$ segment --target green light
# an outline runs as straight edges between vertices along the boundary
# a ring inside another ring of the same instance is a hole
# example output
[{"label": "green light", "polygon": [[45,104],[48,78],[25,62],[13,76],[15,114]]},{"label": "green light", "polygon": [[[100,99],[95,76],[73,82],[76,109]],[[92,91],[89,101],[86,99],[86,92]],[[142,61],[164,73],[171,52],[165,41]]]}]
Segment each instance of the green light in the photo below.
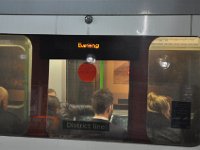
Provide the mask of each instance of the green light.
[{"label": "green light", "polygon": [[104,85],[104,61],[100,61],[100,89],[103,89]]}]

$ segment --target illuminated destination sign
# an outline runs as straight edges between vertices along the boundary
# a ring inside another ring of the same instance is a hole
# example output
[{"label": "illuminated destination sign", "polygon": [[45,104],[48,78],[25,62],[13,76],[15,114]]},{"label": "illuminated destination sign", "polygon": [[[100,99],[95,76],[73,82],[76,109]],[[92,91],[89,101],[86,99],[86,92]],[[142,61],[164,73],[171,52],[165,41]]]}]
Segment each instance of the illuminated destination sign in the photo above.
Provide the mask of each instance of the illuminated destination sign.
[{"label": "illuminated destination sign", "polygon": [[88,43],[84,43],[78,42],[78,48],[86,48],[95,49],[99,49],[100,48],[100,44]]},{"label": "illuminated destination sign", "polygon": [[80,59],[82,60],[87,58],[88,54],[90,54],[94,55],[97,61],[98,60],[131,60],[135,59],[135,60],[139,58],[139,54],[141,48],[141,45],[136,43],[141,43],[147,40],[148,50],[149,46],[148,44],[149,44],[156,38],[154,37],[149,38],[134,36],[110,36],[112,35],[107,36],[99,35],[101,36],[91,35],[64,35],[60,36],[60,35],[56,36],[48,35],[42,35],[41,46],[41,50],[42,49],[40,52],[41,58],[46,59]]}]

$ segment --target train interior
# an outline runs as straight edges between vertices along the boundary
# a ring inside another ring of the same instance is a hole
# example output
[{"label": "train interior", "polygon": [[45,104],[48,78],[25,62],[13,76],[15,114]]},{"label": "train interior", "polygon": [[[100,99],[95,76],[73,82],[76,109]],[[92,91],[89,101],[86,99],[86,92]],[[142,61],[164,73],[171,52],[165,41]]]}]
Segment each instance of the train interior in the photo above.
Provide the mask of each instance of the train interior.
[{"label": "train interior", "polygon": [[171,98],[171,116],[170,121],[172,129],[180,129],[179,133],[181,134],[180,139],[183,143],[188,144],[193,144],[199,141],[199,120],[200,122],[199,113],[199,108],[200,104],[199,102],[200,92],[199,90],[200,84],[198,80],[200,63],[199,62],[199,53],[200,55],[199,46],[199,38],[193,37],[189,38],[179,37],[181,38],[159,38],[154,41],[150,47],[149,56],[149,62],[148,87],[148,93],[152,92],[159,93],[159,95],[164,95]]},{"label": "train interior", "polygon": [[[123,127],[127,130],[128,122],[128,105],[129,83],[129,61],[106,61],[98,60],[90,64],[85,60],[50,60],[49,79],[49,89],[54,89],[57,94],[62,107],[65,111],[67,109],[68,112],[64,111],[63,115],[70,119],[78,120],[82,120],[86,121],[94,115],[92,110],[91,103],[91,99],[92,95],[96,90],[101,89],[109,89],[113,93],[114,99],[114,110],[112,118],[112,122],[118,124]],[[85,70],[81,71],[81,67],[86,67]],[[90,70],[90,73],[84,72],[86,70]],[[94,66],[94,72],[92,69]],[[73,116],[69,116],[70,113]]]}]

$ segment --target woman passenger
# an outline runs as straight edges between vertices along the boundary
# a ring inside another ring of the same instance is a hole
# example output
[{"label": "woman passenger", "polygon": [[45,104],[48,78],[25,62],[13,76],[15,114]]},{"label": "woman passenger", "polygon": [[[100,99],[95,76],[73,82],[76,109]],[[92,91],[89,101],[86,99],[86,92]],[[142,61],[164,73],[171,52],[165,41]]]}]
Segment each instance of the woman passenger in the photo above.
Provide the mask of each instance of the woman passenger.
[{"label": "woman passenger", "polygon": [[177,145],[175,144],[180,144],[181,140],[181,130],[179,129],[171,128],[170,113],[171,115],[171,103],[172,99],[169,97],[155,94],[154,92],[150,92],[147,97],[147,132],[148,136],[153,143],[156,144],[172,144]]}]

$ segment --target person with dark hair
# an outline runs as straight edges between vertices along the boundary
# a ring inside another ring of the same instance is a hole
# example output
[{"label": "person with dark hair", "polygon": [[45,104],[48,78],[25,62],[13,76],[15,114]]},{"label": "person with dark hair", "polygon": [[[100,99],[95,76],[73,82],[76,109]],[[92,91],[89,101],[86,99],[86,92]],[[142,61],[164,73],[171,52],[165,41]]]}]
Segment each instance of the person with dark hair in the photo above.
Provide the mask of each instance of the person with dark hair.
[{"label": "person with dark hair", "polygon": [[109,124],[109,130],[107,131],[100,131],[95,134],[97,136],[104,139],[119,140],[125,140],[127,135],[125,129],[121,128],[121,127],[111,123],[110,120],[111,117],[113,112],[113,95],[109,90],[105,89],[99,89],[101,90],[97,90],[93,95],[91,99],[92,103],[92,106],[95,114],[93,118],[92,119],[93,122],[100,122]]},{"label": "person with dark hair", "polygon": [[0,135],[16,135],[23,134],[21,133],[23,128],[20,120],[18,117],[10,112],[7,111],[8,97],[8,92],[4,87],[0,87]]},{"label": "person with dark hair", "polygon": [[[94,93],[91,98],[91,103],[92,107],[91,109],[94,116],[89,119],[86,121],[79,121],[73,120],[75,121],[69,121],[69,122],[65,120],[65,125],[63,128],[63,132],[61,132],[61,133],[63,137],[72,138],[85,139],[94,140],[99,139],[104,140],[123,141],[127,140],[127,134],[126,130],[119,126],[110,122],[111,117],[113,112],[113,95],[109,90],[105,89],[101,89],[94,92]],[[77,111],[79,111],[80,107],[73,109]]]},{"label": "person with dark hair", "polygon": [[59,130],[60,126],[61,117],[59,113],[60,107],[59,99],[55,96],[48,96],[47,115],[47,120],[48,118],[47,125],[47,130],[49,134],[51,137],[56,136],[59,134]]},{"label": "person with dark hair", "polygon": [[175,144],[180,144],[182,140],[181,130],[179,129],[171,128],[171,120],[170,122],[171,114],[171,103],[172,99],[170,97],[161,95],[157,95],[156,93],[152,92],[150,92],[147,97],[147,134],[151,141],[155,144],[172,144],[177,145]]},{"label": "person with dark hair", "polygon": [[99,90],[95,92],[91,100],[92,100],[92,105],[95,115],[93,118],[94,119],[106,120],[109,121],[112,115],[113,109],[113,97],[112,93],[108,90]]},{"label": "person with dark hair", "polygon": [[60,103],[58,98],[55,96],[48,96],[48,115],[52,116],[53,115],[58,115],[60,107]]}]

